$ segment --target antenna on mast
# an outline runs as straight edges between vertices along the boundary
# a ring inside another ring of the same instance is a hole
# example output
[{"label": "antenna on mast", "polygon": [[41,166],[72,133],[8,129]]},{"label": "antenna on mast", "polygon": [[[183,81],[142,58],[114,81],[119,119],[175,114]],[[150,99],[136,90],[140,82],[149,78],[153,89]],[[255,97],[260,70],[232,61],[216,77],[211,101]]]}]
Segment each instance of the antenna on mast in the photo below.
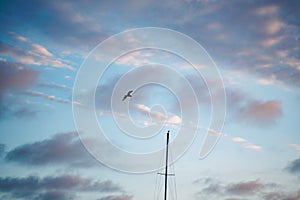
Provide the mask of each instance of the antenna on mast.
[{"label": "antenna on mast", "polygon": [[168,179],[167,181],[168,176],[173,176],[176,174],[168,174],[168,156],[169,140],[169,131],[170,133],[169,129],[167,133],[166,149],[166,156],[165,165],[166,163],[165,168],[165,173],[157,173],[164,176],[165,176],[165,185],[164,196],[164,200],[167,200],[167,187]]}]

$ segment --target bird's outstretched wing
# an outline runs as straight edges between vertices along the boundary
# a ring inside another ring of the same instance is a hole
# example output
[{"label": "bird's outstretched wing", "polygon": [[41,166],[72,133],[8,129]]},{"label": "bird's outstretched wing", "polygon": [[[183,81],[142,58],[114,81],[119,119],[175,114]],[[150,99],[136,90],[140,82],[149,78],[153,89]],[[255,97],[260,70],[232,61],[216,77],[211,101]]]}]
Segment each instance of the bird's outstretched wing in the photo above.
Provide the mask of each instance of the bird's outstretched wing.
[{"label": "bird's outstretched wing", "polygon": [[132,90],[128,91],[128,93],[123,97],[122,101],[123,101],[128,97],[132,97],[132,95],[131,95],[133,91],[134,90]]},{"label": "bird's outstretched wing", "polygon": [[127,94],[128,97],[131,97],[131,95],[133,91],[134,90],[130,90]]}]

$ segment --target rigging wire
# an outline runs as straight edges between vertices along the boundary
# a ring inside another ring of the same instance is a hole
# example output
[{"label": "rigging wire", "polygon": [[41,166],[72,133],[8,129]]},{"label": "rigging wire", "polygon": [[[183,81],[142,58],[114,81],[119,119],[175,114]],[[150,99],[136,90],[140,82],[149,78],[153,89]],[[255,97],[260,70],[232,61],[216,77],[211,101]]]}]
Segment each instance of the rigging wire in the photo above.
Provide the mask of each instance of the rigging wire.
[{"label": "rigging wire", "polygon": [[[168,180],[169,189],[165,192],[169,193],[169,198],[173,200],[177,200],[177,188],[175,174],[175,170],[173,162],[173,155],[171,145],[169,145],[169,154],[168,152],[169,159],[171,164],[168,164],[170,168],[170,172],[168,175],[172,174],[170,178]],[[166,172],[164,172],[164,168],[160,167],[165,165],[164,161],[165,155],[162,154],[161,157],[159,164],[160,171],[159,169],[158,172],[160,172],[156,174],[155,184],[154,193],[154,200],[160,200],[162,196],[163,184],[163,177],[165,176],[161,176]]]},{"label": "rigging wire", "polygon": [[[156,175],[155,185],[154,194],[154,200],[158,200],[160,199],[159,196],[161,194],[162,190],[162,180],[161,176],[162,177],[159,173],[162,173],[162,169],[157,171],[159,172]],[[164,159],[164,155],[161,155],[161,158],[158,166],[160,169],[162,165],[163,166]]]},{"label": "rigging wire", "polygon": [[169,151],[170,153],[169,154],[171,162],[170,168],[170,172],[171,172],[175,175],[170,179],[169,179],[171,183],[170,184],[171,187],[169,187],[175,191],[171,192],[172,198],[172,199],[177,200],[177,189],[176,182],[175,169],[174,165],[172,161],[173,161],[173,155],[171,146],[170,144]]}]

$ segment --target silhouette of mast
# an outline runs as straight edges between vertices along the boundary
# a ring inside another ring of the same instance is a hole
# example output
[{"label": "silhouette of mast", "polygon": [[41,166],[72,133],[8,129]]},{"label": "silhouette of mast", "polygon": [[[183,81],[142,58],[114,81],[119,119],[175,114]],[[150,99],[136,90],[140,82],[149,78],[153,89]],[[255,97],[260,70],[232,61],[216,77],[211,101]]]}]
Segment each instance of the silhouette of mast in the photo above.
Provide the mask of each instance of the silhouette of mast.
[{"label": "silhouette of mast", "polygon": [[165,172],[163,173],[159,173],[157,174],[165,176],[165,181],[164,196],[164,200],[167,200],[167,194],[168,190],[167,192],[168,187],[167,182],[168,184],[168,176],[175,176],[175,174],[168,174],[168,152],[169,148],[168,150],[169,146],[169,130],[167,133],[166,149],[166,153],[165,168]]},{"label": "silhouette of mast", "polygon": [[168,169],[168,153],[169,137],[169,130],[167,133],[166,149],[166,161],[165,172],[164,176],[165,174],[165,187],[164,196],[164,200],[167,200],[167,185]]}]

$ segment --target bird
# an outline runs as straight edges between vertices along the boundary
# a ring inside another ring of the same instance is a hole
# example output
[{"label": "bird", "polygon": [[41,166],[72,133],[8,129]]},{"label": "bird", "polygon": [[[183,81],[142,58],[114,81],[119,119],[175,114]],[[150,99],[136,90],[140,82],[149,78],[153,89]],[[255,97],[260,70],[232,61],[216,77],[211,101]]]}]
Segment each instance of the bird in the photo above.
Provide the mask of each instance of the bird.
[{"label": "bird", "polygon": [[134,90],[132,90],[128,91],[128,93],[123,97],[122,101],[123,101],[128,97],[132,97],[132,95],[131,95],[133,91]]}]

